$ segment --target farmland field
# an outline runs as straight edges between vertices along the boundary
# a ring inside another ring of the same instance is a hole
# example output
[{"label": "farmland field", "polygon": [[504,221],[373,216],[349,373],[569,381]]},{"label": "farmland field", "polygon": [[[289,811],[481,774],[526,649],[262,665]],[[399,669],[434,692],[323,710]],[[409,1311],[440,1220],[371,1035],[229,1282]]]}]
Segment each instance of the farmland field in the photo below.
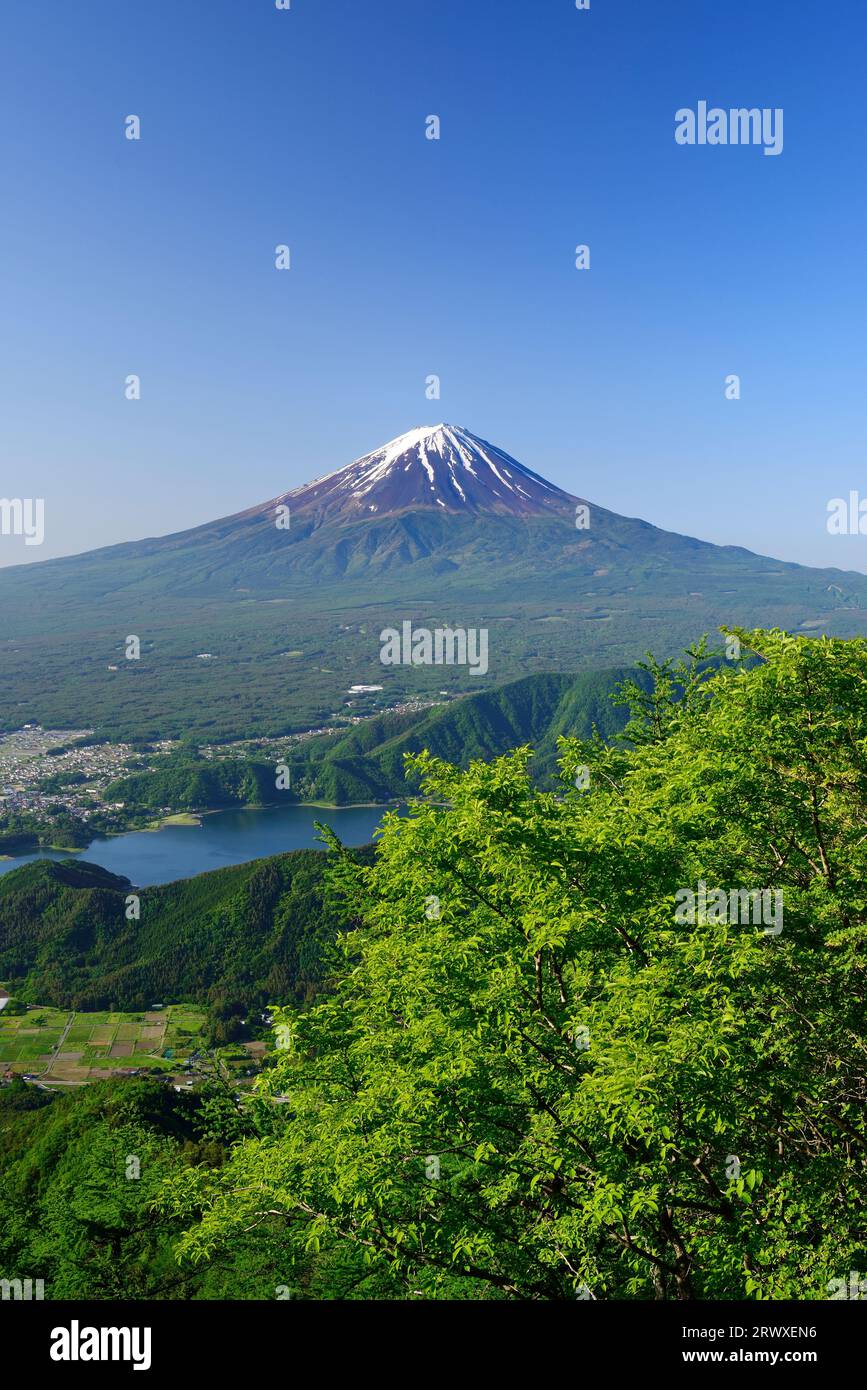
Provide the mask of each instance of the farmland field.
[{"label": "farmland field", "polygon": [[34,1075],[48,1083],[75,1084],[109,1078],[119,1070],[147,1068],[151,1072],[169,1073],[185,1063],[200,1045],[206,1011],[190,1005],[169,1005],[159,1010],[136,1013],[102,1012],[72,1012],[36,1006],[17,1017],[0,1012],[0,1071]]}]

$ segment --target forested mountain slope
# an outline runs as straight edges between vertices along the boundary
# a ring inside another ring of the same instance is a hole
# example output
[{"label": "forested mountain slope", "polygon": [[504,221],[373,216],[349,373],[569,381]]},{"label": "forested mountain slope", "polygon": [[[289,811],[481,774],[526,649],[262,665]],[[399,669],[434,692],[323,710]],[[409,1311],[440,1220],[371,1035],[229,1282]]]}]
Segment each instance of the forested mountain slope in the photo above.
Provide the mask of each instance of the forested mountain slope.
[{"label": "forested mountain slope", "polygon": [[[78,1009],[141,1010],[162,999],[211,1003],[231,996],[251,1006],[279,999],[303,1002],[323,983],[330,947],[348,915],[328,901],[324,881],[324,851],[298,851],[223,869],[165,885],[139,889],[96,865],[66,861],[37,861],[0,877],[0,977],[22,1001]],[[134,891],[140,900],[140,919],[127,919],[127,899]],[[359,858],[369,857],[370,850],[359,850]]]}]

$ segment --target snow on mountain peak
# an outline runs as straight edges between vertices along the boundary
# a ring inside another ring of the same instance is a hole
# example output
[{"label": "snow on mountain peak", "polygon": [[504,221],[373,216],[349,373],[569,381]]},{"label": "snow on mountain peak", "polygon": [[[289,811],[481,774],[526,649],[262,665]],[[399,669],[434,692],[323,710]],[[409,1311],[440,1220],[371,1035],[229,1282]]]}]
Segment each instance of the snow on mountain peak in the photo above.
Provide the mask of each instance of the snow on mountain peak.
[{"label": "snow on mountain peak", "polygon": [[424,507],[438,507],[446,511],[536,513],[561,509],[574,499],[516,461],[502,450],[459,426],[442,423],[414,428],[345,467],[292,492],[293,508],[311,509],[330,514],[337,512],[369,516]]}]

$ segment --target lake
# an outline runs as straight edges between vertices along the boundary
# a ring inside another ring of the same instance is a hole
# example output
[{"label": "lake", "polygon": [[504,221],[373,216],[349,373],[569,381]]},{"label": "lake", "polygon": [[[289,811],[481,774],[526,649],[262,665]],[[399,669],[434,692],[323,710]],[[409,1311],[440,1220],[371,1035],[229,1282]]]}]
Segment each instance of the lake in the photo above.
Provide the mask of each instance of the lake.
[{"label": "lake", "polygon": [[[93,841],[86,849],[75,852],[74,858],[94,863],[143,887],[160,884],[295,849],[322,848],[313,822],[319,821],[330,825],[345,844],[353,846],[369,843],[387,808],[379,806],[327,809],[299,804],[263,810],[229,810],[203,815],[201,825],[167,825],[155,831],[134,831]],[[0,874],[42,858],[59,860],[71,857],[64,851],[39,851],[0,861]]]}]

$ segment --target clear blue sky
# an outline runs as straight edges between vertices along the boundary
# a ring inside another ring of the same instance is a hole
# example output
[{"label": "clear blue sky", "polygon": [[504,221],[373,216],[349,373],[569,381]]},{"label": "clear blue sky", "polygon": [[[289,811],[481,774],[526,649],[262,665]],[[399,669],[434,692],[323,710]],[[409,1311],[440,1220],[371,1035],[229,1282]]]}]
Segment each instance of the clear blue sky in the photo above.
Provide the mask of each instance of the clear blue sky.
[{"label": "clear blue sky", "polygon": [[[0,19],[3,319],[0,353],[0,495],[46,498],[46,544],[0,538],[0,563],[31,561],[185,527],[250,506],[337,466],[418,424],[453,420],[484,436],[572,492],[664,527],[798,561],[867,570],[867,538],[830,538],[825,525],[827,499],[867,487],[864,113],[865,7],[861,1],[592,0],[589,13],[564,0],[297,0],[286,13],[267,0],[14,0]],[[777,159],[754,147],[684,148],[674,142],[674,111],[704,99],[718,106],[783,107],[786,147]],[[274,270],[274,246],[291,245],[292,271]],[[591,271],[574,270],[576,243],[591,245]],[[742,400],[724,399],[726,374],[742,376]],[[142,401],[124,400],[127,374],[142,377]],[[126,115],[141,116],[141,142],[124,139]],[[441,375],[442,401],[425,400],[425,378]],[[429,113],[443,122],[440,142],[423,138]]]}]

